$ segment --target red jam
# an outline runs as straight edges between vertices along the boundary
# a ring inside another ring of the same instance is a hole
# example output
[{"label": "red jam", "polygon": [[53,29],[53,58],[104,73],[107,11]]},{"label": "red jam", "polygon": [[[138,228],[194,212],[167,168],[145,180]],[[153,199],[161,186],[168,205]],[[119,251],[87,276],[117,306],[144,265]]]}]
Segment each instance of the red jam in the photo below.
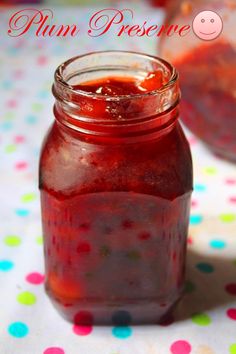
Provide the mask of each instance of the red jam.
[{"label": "red jam", "polygon": [[[143,81],[133,77],[121,77],[111,76],[74,85],[72,89],[103,96],[94,102],[90,112],[90,118],[100,114],[109,120],[114,119],[114,111],[108,114],[104,96],[111,97],[118,97],[119,117],[118,122],[125,124],[126,139],[121,135],[108,138],[103,134],[85,133],[67,126],[65,123],[71,122],[81,128],[80,121],[66,117],[65,112],[54,110],[57,119],[49,132],[42,149],[40,165],[40,181],[46,274],[46,289],[54,304],[66,319],[84,325],[95,323],[103,324],[156,323],[165,319],[182,293],[184,281],[186,241],[189,219],[190,198],[192,187],[192,168],[189,147],[175,113],[173,120],[173,108],[167,113],[160,115],[149,133],[141,130],[127,136],[131,128],[126,121],[130,109],[136,111],[136,104],[127,106],[127,100],[121,100],[123,95],[137,96],[136,100],[140,111],[148,109],[142,105],[142,94],[162,87],[166,81],[163,75],[151,72]],[[88,112],[84,102],[90,98],[84,97],[77,114]],[[154,106],[149,106],[155,116]]]},{"label": "red jam", "polygon": [[180,82],[182,94],[181,106],[181,117],[186,125],[218,154],[223,156],[231,160],[236,161],[236,81],[236,53],[234,48],[229,43],[219,42],[208,44],[203,44],[181,58],[177,61],[175,61],[175,65],[180,73]]}]

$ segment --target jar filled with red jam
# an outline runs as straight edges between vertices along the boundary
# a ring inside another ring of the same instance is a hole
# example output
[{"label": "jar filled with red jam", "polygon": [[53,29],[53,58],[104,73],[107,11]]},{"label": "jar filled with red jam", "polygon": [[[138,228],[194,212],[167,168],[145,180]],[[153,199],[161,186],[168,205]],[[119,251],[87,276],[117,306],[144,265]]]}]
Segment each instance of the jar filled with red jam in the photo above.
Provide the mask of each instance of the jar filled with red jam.
[{"label": "jar filled with red jam", "polygon": [[208,0],[206,5],[206,0],[170,0],[166,24],[190,25],[190,32],[183,37],[161,37],[161,55],[168,59],[177,69],[180,74],[180,86],[182,94],[181,105],[181,118],[188,128],[195,134],[217,155],[232,161],[236,163],[236,38],[235,34],[236,28],[236,0]]},{"label": "jar filled with red jam", "polygon": [[55,120],[46,137],[41,151],[39,184],[41,192],[42,220],[43,225],[46,278],[46,290],[54,305],[66,319],[82,325],[101,324],[158,323],[166,318],[182,294],[184,283],[186,240],[188,230],[190,201],[192,189],[192,164],[189,146],[178,120],[179,89],[177,72],[170,64],[158,58],[136,53],[111,51],[94,53],[70,59],[56,70],[53,91],[56,101],[54,107]]}]

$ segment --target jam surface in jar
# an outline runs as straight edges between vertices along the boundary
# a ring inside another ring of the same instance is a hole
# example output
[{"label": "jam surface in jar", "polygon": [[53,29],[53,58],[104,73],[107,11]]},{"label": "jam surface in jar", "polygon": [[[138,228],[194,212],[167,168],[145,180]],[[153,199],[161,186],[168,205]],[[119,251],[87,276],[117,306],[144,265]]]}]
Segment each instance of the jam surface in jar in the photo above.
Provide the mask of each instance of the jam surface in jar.
[{"label": "jam surface in jar", "polygon": [[216,153],[236,162],[236,59],[236,53],[235,48],[227,42],[219,41],[211,44],[202,44],[176,61],[174,63],[180,73],[180,82],[182,94],[181,105],[181,117],[186,125],[212,149]]},{"label": "jam surface in jar", "polygon": [[[53,303],[66,319],[82,325],[103,324],[157,323],[165,319],[182,293],[184,284],[186,241],[189,219],[190,198],[192,189],[192,167],[189,147],[175,113],[166,113],[168,118],[159,117],[155,123],[155,129],[148,128],[141,134],[137,130],[124,141],[121,135],[115,137],[81,132],[61,123],[62,118],[71,123],[71,117],[62,117],[64,113],[55,112],[56,120],[48,134],[42,149],[40,165],[40,181],[46,274],[46,289]],[[114,112],[107,108],[110,101],[104,103],[104,96],[111,97],[137,96],[135,103],[128,105],[126,100],[118,100],[118,124],[126,122],[125,132],[130,129],[127,123],[130,111],[146,109],[142,100],[142,94],[161,88],[167,83],[160,71],[151,72],[142,80],[132,77],[107,76],[73,85],[73,90],[102,96],[92,104],[86,107],[86,94],[80,107],[84,114],[89,111],[90,118],[95,117],[99,120],[100,114],[113,122]],[[150,106],[154,118],[156,114],[155,106]],[[81,122],[73,120],[73,124],[79,126]]]}]

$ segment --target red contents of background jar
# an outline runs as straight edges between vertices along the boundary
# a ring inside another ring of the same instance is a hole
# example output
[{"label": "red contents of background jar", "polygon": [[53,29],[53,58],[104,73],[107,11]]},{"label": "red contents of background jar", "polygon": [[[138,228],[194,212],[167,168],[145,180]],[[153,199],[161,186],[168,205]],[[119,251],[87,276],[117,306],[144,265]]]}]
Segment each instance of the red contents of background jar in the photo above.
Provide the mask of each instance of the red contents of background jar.
[{"label": "red contents of background jar", "polygon": [[[62,125],[56,113],[57,119],[47,137],[42,150],[40,166],[40,181],[46,272],[46,289],[54,304],[66,319],[84,325],[95,323],[103,324],[156,323],[164,320],[183,292],[185,261],[186,241],[189,217],[190,198],[192,187],[192,168],[189,147],[181,128],[176,119],[169,125],[164,123],[164,129],[157,129],[156,137],[132,140],[124,142],[121,137],[111,137],[108,144],[106,137],[82,134]],[[74,89],[113,97],[131,94],[136,95],[162,87],[167,80],[157,71],[146,76],[144,80],[128,77],[108,77],[73,85]],[[94,102],[90,117],[102,112],[105,117],[112,113],[108,113],[103,99]],[[140,96],[130,109],[137,105],[140,110],[142,100]],[[124,121],[128,116],[128,108],[126,105],[127,117],[124,112],[119,119]],[[165,120],[158,119],[159,125]],[[120,106],[125,103],[121,99]],[[85,104],[81,109],[85,112]]]},{"label": "red contents of background jar", "polygon": [[217,42],[212,44],[202,45],[198,47],[175,62],[175,65],[180,73],[180,82],[182,94],[181,105],[181,117],[186,125],[218,154],[223,156],[231,160],[236,161],[236,62],[236,51],[229,43]]}]

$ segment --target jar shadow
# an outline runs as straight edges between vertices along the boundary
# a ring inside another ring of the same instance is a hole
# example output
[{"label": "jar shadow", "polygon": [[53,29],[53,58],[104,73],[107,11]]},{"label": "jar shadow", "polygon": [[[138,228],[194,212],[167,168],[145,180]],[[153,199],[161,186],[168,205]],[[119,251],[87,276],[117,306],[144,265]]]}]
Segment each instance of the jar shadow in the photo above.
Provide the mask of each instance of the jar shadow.
[{"label": "jar shadow", "polygon": [[225,258],[219,255],[206,255],[189,249],[187,254],[186,285],[185,293],[174,312],[174,316],[175,322],[185,320],[191,318],[194,314],[206,312],[225,305],[234,301],[236,297],[228,294],[225,288],[227,284],[235,283],[236,271],[235,258],[231,257]]}]

